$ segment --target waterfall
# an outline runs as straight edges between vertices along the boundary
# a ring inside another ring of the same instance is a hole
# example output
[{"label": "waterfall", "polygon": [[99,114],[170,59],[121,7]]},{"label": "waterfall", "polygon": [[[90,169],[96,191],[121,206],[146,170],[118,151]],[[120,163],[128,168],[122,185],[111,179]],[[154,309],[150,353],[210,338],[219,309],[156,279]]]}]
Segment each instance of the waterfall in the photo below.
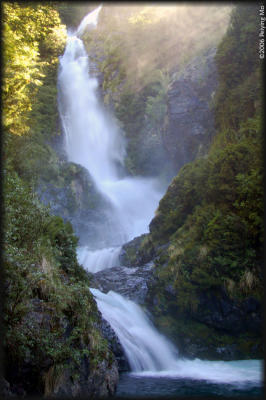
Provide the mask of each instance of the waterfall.
[{"label": "waterfall", "polygon": [[102,7],[102,5],[98,6],[98,7],[83,18],[78,28],[76,33],[78,36],[82,35],[82,34],[87,27],[88,29],[88,26],[91,26],[91,28],[96,27],[97,25],[99,13],[101,11]]},{"label": "waterfall", "polygon": [[[104,110],[97,96],[98,83],[96,78],[90,75],[90,61],[83,42],[80,36],[86,27],[92,29],[97,25],[97,20],[101,7],[100,6],[82,20],[75,33],[68,33],[66,48],[64,54],[60,59],[60,66],[58,78],[59,98],[59,109],[65,140],[65,146],[68,160],[81,165],[88,170],[98,189],[111,205],[111,209],[106,211],[107,217],[110,221],[111,229],[102,233],[106,240],[106,248],[102,249],[102,243],[96,248],[92,249],[88,248],[83,249],[78,253],[83,255],[83,266],[92,272],[101,269],[118,265],[118,257],[112,257],[112,264],[108,261],[113,250],[126,242],[148,231],[148,225],[153,216],[159,201],[163,194],[156,179],[125,176],[121,178],[126,153],[125,140],[123,134],[109,114]],[[84,251],[88,252],[87,257],[84,257]],[[94,266],[90,263],[93,258]],[[104,267],[103,260],[107,261]],[[85,258],[88,262],[84,265]],[[99,260],[102,265],[97,265]]]},{"label": "waterfall", "polygon": [[158,333],[140,307],[137,304],[110,290],[107,295],[96,289],[91,289],[91,291],[96,298],[97,304],[103,316],[110,324],[119,338],[120,342],[124,349],[132,371],[143,371],[141,370],[155,371],[166,370],[174,366],[176,362],[177,352],[174,346],[163,336]]},{"label": "waterfall", "polygon": [[[98,80],[90,75],[90,61],[81,37],[86,28],[94,29],[101,7],[100,6],[84,18],[75,33],[69,33],[65,53],[60,59],[60,67],[58,79],[59,95],[59,111],[65,138],[65,145],[68,159],[83,166],[88,170],[100,192],[109,200],[111,207],[108,214],[112,214],[110,232],[103,232],[109,245],[103,248],[102,243],[95,249],[83,247],[78,249],[78,257],[83,266],[93,273],[118,264],[118,255],[122,244],[138,235],[147,232],[149,223],[152,218],[162,193],[156,180],[138,177],[121,177],[119,171],[123,166],[126,150],[123,134],[102,107],[97,96]],[[105,294],[96,289],[91,289],[102,315],[110,324],[116,333],[125,351],[133,373],[154,376],[170,376],[225,382],[261,382],[262,367],[258,360],[227,362],[215,362],[199,360],[187,360],[178,358],[178,351],[164,336],[158,333],[146,315],[138,305],[116,293],[111,291]]]},{"label": "waterfall", "polygon": [[106,248],[101,249],[92,251],[89,250],[85,247],[80,247],[78,250],[78,258],[81,264],[86,266],[87,270],[93,273],[95,273],[104,269],[110,268],[115,265],[118,265],[119,254],[121,249],[120,247],[116,247]]},{"label": "waterfall", "polygon": [[90,289],[97,301],[97,305],[103,316],[111,325],[118,337],[123,347],[131,368],[131,375],[149,377],[188,378],[196,380],[202,380],[219,383],[245,384],[260,385],[263,378],[262,362],[258,360],[220,361],[212,361],[196,359],[192,360],[179,358],[177,349],[162,335],[157,331],[141,308],[135,303],[112,291],[105,294],[96,289]]}]

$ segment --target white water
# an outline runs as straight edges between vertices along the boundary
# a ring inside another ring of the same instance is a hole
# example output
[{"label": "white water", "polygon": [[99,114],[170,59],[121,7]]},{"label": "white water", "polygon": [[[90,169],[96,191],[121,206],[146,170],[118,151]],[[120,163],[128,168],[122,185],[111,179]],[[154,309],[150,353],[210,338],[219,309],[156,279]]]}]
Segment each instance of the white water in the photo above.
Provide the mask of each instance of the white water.
[{"label": "white water", "polygon": [[98,7],[83,18],[77,30],[76,35],[79,36],[83,34],[84,30],[90,26],[91,28],[95,28],[97,26],[98,18],[100,12],[102,8],[102,5],[101,5]]},{"label": "white water", "polygon": [[88,248],[84,247],[80,247],[78,250],[78,259],[81,265],[85,266],[88,271],[95,273],[104,269],[111,268],[112,266],[119,265],[119,254],[121,250],[121,247],[114,247],[101,249],[92,251]]},{"label": "white water", "polygon": [[[59,110],[65,137],[66,152],[69,160],[85,167],[90,173],[98,189],[111,204],[112,225],[108,231],[102,232],[106,240],[107,247],[111,248],[110,252],[106,249],[100,250],[101,244],[98,249],[79,249],[82,256],[79,260],[85,268],[92,272],[116,265],[109,260],[111,259],[117,264],[117,259],[111,256],[113,247],[124,243],[148,231],[148,225],[153,216],[163,192],[159,189],[157,180],[138,177],[121,177],[119,173],[123,167],[124,159],[126,154],[125,139],[113,120],[105,111],[101,105],[97,96],[98,81],[90,75],[90,61],[83,43],[80,37],[86,27],[95,27],[101,6],[84,18],[75,34],[69,34],[64,55],[60,59],[60,68],[58,80],[59,84]],[[87,257],[84,256],[84,251],[88,251]]]},{"label": "white water", "polygon": [[105,294],[96,289],[91,289],[91,291],[96,298],[97,304],[103,316],[110,324],[116,333],[124,349],[131,367],[132,371],[139,371],[146,370],[153,371],[166,370],[170,366],[175,364],[177,352],[170,342],[155,330],[147,317],[138,305],[131,301],[112,291]]},{"label": "white water", "polygon": [[178,351],[163,335],[159,334],[140,307],[133,302],[112,291],[105,294],[96,289],[90,289],[96,299],[98,307],[104,317],[111,325],[118,337],[124,349],[132,371],[131,374],[137,376],[180,378],[189,378],[214,382],[238,384],[250,383],[253,385],[261,385],[263,377],[262,370],[263,366],[261,360],[219,361],[208,361],[198,359],[192,360],[178,358]]},{"label": "white water", "polygon": [[163,371],[142,371],[129,373],[135,376],[158,377],[179,378],[189,378],[199,380],[204,380],[217,383],[236,384],[252,384],[252,386],[261,386],[263,379],[263,362],[260,360],[249,360],[227,361],[210,361],[198,359],[191,360],[187,359],[180,359],[176,361],[174,368],[169,368]]}]

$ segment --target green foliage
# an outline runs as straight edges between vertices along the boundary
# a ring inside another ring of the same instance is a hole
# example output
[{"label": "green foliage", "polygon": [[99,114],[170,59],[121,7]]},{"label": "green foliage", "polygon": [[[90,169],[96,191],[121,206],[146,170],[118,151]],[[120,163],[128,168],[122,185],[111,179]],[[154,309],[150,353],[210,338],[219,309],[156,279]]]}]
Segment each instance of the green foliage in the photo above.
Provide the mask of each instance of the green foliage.
[{"label": "green foliage", "polygon": [[[197,160],[184,166],[173,180],[160,203],[155,217],[150,225],[151,240],[155,249],[167,243],[168,249],[164,259],[156,258],[156,269],[159,282],[155,292],[162,292],[157,312],[159,316],[173,309],[178,310],[178,317],[195,315],[201,294],[207,291],[219,292],[224,287],[230,297],[241,301],[251,296],[261,300],[263,292],[262,275],[263,227],[263,142],[260,109],[261,77],[255,46],[257,7],[252,5],[239,5],[233,13],[230,28],[218,48],[216,60],[220,77],[220,83],[216,97],[216,110],[217,132],[210,149],[208,157]],[[167,308],[167,288],[171,284],[174,294]]]},{"label": "green foliage", "polygon": [[[214,7],[208,7],[208,19],[204,14],[204,9],[188,6],[184,7],[177,5],[165,7],[150,6],[144,6],[125,7],[123,6],[111,7],[106,6],[100,15],[99,24],[99,32],[110,39],[112,43],[119,44],[121,51],[121,56],[127,79],[130,83],[132,88],[139,90],[153,81],[153,71],[165,68],[169,70],[174,67],[180,61],[182,57],[195,55],[195,42],[199,43],[199,49],[209,47],[211,42],[215,42],[223,33],[227,22],[229,7],[220,8]],[[187,26],[192,25],[196,15],[198,20],[197,28],[192,30],[187,36],[182,35]],[[204,35],[204,41],[195,40],[196,36]],[[173,58],[173,48],[175,56]]]},{"label": "green foliage", "polygon": [[184,223],[187,217],[201,201],[204,194],[204,183],[208,174],[209,164],[208,160],[202,159],[186,165],[179,171],[178,177],[174,178],[165,195],[161,200],[155,217],[152,221],[150,227],[152,237],[155,242],[165,242],[165,239],[178,230]]},{"label": "green foliage", "polygon": [[12,134],[21,135],[29,130],[29,113],[32,108],[32,97],[37,91],[39,86],[42,85],[42,79],[45,75],[45,65],[52,63],[56,63],[59,52],[62,51],[65,41],[65,32],[57,13],[52,7],[39,5],[23,6],[17,3],[4,2],[3,9],[3,48],[4,64],[3,97],[3,119],[4,125]]},{"label": "green foliage", "polygon": [[[76,181],[85,183],[84,195],[87,205],[97,201],[97,194],[91,195],[91,185],[84,175],[84,170],[79,166],[62,161],[49,144],[58,130],[57,97],[56,82],[57,76],[58,56],[62,52],[66,37],[57,12],[52,5],[27,5],[5,2],[4,7],[4,142],[4,159],[5,163],[3,191],[4,195],[4,236],[3,251],[5,302],[3,312],[5,335],[4,340],[5,362],[7,378],[13,384],[13,379],[23,382],[27,392],[45,391],[43,378],[51,369],[58,378],[65,368],[71,367],[72,378],[79,377],[80,363],[87,357],[91,370],[97,369],[102,360],[112,363],[112,356],[105,341],[100,334],[98,328],[100,322],[97,307],[89,288],[90,279],[88,274],[78,263],[76,254],[77,240],[70,223],[65,223],[61,217],[51,215],[49,208],[41,204],[33,190],[41,182],[59,187],[69,187],[75,207],[79,201],[75,188]],[[31,372],[31,379],[25,381],[25,364]]]},{"label": "green foliage", "polygon": [[[197,297],[197,291],[217,286],[221,286],[226,279],[233,280],[236,284],[235,293],[241,295],[242,290],[239,284],[244,271],[249,271],[254,275],[258,290],[261,291],[261,263],[263,228],[263,207],[262,160],[258,158],[261,140],[259,128],[257,124],[257,142],[255,146],[254,129],[257,120],[252,121],[248,120],[247,126],[254,126],[248,139],[247,129],[242,125],[242,139],[236,143],[217,149],[212,152],[207,159],[198,160],[185,166],[173,181],[159,206],[157,215],[150,225],[153,244],[171,241],[171,246],[169,252],[170,261],[168,267],[163,269],[166,281],[173,278],[177,289],[179,305],[185,305],[193,291]],[[253,284],[252,290],[256,290]]]},{"label": "green foliage", "polygon": [[6,177],[4,186],[5,200],[5,222],[4,224],[5,238],[9,243],[18,247],[25,247],[25,243],[29,246],[28,251],[34,245],[33,240],[39,238],[44,221],[48,216],[48,210],[38,202],[36,197],[29,187],[25,186],[15,173],[6,173]]},{"label": "green foliage", "polygon": [[219,129],[237,129],[243,118],[252,117],[257,109],[261,106],[261,73],[260,62],[255,44],[257,36],[257,22],[258,8],[256,4],[249,4],[236,6],[232,13],[230,25],[226,34],[223,40],[218,47],[216,57],[220,84],[215,97],[216,122]]},{"label": "green foliage", "polygon": [[[38,136],[39,140],[42,139],[41,143],[42,147],[43,145],[42,141],[49,140],[56,135],[59,135],[59,118],[57,100],[57,64],[53,64],[49,63],[44,69],[45,75],[42,86],[41,86],[36,94],[35,99],[30,114],[30,136]],[[36,140],[34,137],[32,141]]]},{"label": "green foliage", "polygon": [[28,182],[36,184],[40,178],[51,180],[56,178],[59,171],[59,162],[58,157],[53,149],[45,141],[45,137],[40,133],[33,131],[29,134],[21,136],[13,135],[7,132],[5,133],[6,145],[4,149],[4,153],[5,159],[20,176]]},{"label": "green foliage", "polygon": [[[34,375],[40,378],[40,374],[45,364],[54,365],[66,365],[72,360],[72,374],[76,373],[84,356],[91,356],[91,368],[97,368],[99,363],[103,360],[110,362],[112,357],[110,353],[106,342],[99,333],[96,326],[99,322],[99,317],[96,304],[89,289],[89,277],[85,270],[78,264],[76,254],[77,238],[74,236],[72,226],[63,222],[62,218],[50,215],[49,209],[41,204],[28,186],[18,176],[15,172],[10,169],[5,172],[4,190],[5,194],[4,243],[4,259],[5,275],[4,285],[6,293],[6,301],[4,307],[5,338],[4,345],[10,365],[19,370],[25,362],[30,364]],[[35,307],[36,301],[39,308]],[[69,331],[67,335],[66,327]]]},{"label": "green foliage", "polygon": [[[127,155],[126,164],[129,170],[133,174],[139,174],[144,172],[141,161],[141,152],[143,149],[143,142],[144,136],[147,136],[147,132],[144,128],[145,120],[147,98],[156,93],[156,91],[153,84],[143,88],[138,93],[126,86],[124,87],[120,97],[119,103],[116,106],[116,115],[119,120],[126,134],[129,143],[127,151]],[[146,153],[146,157],[151,155]]]}]

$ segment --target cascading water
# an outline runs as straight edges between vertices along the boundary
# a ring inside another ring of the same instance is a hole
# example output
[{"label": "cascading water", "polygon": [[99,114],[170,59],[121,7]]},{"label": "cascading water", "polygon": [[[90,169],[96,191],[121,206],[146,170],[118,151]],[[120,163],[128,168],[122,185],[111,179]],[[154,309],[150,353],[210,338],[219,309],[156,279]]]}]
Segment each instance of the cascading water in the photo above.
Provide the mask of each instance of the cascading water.
[{"label": "cascading water", "polygon": [[[95,28],[101,6],[84,18],[74,34],[69,34],[65,52],[60,61],[59,82],[59,110],[66,141],[66,149],[69,160],[82,165],[89,171],[99,190],[110,201],[112,215],[110,232],[104,232],[107,246],[94,249],[80,248],[78,254],[81,264],[93,273],[118,264],[119,245],[147,231],[148,224],[163,193],[158,189],[156,180],[132,177],[120,177],[118,165],[123,166],[125,154],[125,143],[121,133],[110,116],[106,115],[97,97],[97,80],[90,75],[90,62],[83,43],[80,37],[87,27]],[[229,382],[236,383],[251,382],[259,385],[262,379],[262,366],[260,361],[256,360],[228,362],[220,361],[187,360],[178,358],[177,350],[168,340],[158,333],[140,307],[131,301],[112,291],[105,295],[96,289],[91,289],[104,318],[108,321],[116,333],[126,353],[133,374],[148,376],[188,378],[216,382]],[[116,236],[116,242],[112,243],[112,236]]]},{"label": "cascading water", "polygon": [[141,308],[135,303],[112,291],[105,294],[96,289],[90,289],[95,297],[99,308],[103,316],[111,325],[118,337],[124,349],[132,371],[131,375],[139,377],[160,378],[164,377],[173,378],[181,378],[231,384],[240,386],[247,384],[255,386],[260,386],[262,379],[262,363],[258,360],[244,360],[227,362],[223,361],[210,361],[197,359],[191,360],[178,357],[178,350],[163,335],[159,334]]},{"label": "cascading water", "polygon": [[147,317],[138,305],[131,301],[112,291],[105,295],[95,288],[90,290],[96,298],[98,307],[105,319],[107,319],[119,338],[121,344],[125,350],[132,371],[160,371],[168,369],[176,364],[177,351],[173,345],[164,337],[157,332],[151,324]]},{"label": "cascading water", "polygon": [[[98,249],[87,249],[87,255],[84,249],[79,249],[79,261],[87,268],[91,270],[91,258],[95,263],[93,271],[113,266],[118,264],[118,257],[112,258],[113,263],[108,262],[109,256],[106,248],[110,248],[110,253],[114,252],[114,247],[122,244],[147,231],[149,223],[153,216],[159,200],[162,196],[162,191],[158,189],[158,182],[154,179],[146,179],[139,177],[121,177],[119,172],[123,166],[124,158],[126,154],[124,137],[110,116],[104,111],[97,97],[97,80],[90,75],[90,62],[83,43],[80,37],[85,28],[96,26],[101,6],[84,18],[75,33],[69,33],[65,52],[60,61],[60,68],[58,80],[59,86],[59,110],[65,137],[66,150],[69,160],[83,166],[88,170],[98,189],[106,199],[110,201],[111,209],[105,213],[111,220],[111,228],[109,232],[103,232],[106,239],[106,246],[101,255],[102,242]],[[97,263],[96,253],[99,257],[101,264]]]}]

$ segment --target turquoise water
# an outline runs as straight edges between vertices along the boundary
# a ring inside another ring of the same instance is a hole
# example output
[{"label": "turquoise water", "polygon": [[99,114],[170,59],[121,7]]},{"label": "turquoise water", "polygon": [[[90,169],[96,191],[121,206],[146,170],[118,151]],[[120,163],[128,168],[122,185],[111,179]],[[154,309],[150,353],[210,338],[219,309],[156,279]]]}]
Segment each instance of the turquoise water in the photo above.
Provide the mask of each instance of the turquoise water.
[{"label": "turquoise water", "polygon": [[261,383],[260,385],[251,383],[239,384],[232,384],[208,382],[207,380],[198,380],[179,378],[171,378],[163,377],[159,378],[139,376],[135,376],[125,373],[120,376],[120,380],[115,397],[118,398],[158,397],[175,397],[202,397],[247,397],[262,398],[263,394],[263,388]]},{"label": "turquoise water", "polygon": [[216,397],[263,398],[263,383],[264,373],[262,360],[217,361],[210,361],[197,359],[193,360],[179,359],[175,370],[155,372],[149,371],[124,373],[120,375],[120,380],[117,389],[116,398],[144,398],[152,397],[156,398],[161,397],[165,398],[190,397]]}]

